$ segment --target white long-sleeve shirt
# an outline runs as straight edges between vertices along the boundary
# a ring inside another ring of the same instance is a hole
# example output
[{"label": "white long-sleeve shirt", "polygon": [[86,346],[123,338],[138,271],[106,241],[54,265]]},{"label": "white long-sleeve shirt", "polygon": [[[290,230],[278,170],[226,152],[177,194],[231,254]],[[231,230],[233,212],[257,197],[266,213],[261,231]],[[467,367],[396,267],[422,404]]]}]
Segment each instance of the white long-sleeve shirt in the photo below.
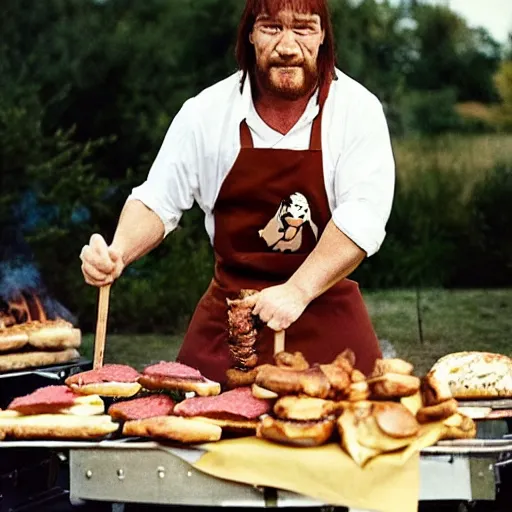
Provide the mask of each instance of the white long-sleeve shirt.
[{"label": "white long-sleeve shirt", "polygon": [[[195,200],[205,213],[205,227],[213,245],[215,227],[213,209],[222,184],[233,165],[240,150],[240,122],[245,118],[251,132],[255,148],[269,148],[303,150],[308,148],[313,120],[319,112],[316,95],[312,97],[299,121],[287,134],[283,135],[266,125],[256,112],[252,99],[250,81],[246,79],[242,94],[240,91],[240,73],[237,72],[186,101],[171,123],[162,145],[145,182],[133,190],[128,200],[138,199],[159,216],[165,227],[166,236],[177,227],[183,212],[191,208]],[[324,108],[322,123],[322,139],[324,180],[333,220],[337,227],[370,256],[378,251],[385,237],[385,227],[391,211],[395,180],[395,167],[387,123],[380,101],[364,87],[337,69],[338,80],[332,83]]]}]

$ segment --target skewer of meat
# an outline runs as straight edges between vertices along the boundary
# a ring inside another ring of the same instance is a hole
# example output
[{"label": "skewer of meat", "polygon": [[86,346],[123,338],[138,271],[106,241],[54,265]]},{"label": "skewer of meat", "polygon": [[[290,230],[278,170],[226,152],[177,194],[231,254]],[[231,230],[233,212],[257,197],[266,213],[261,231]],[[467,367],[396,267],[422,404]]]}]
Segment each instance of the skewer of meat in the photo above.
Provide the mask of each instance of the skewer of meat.
[{"label": "skewer of meat", "polygon": [[241,290],[239,296],[235,300],[227,299],[228,309],[228,341],[231,355],[234,362],[234,368],[245,371],[255,368],[258,362],[258,358],[255,347],[261,325],[260,321],[256,316],[252,314],[252,308],[243,304],[243,299],[258,292],[255,290]]}]

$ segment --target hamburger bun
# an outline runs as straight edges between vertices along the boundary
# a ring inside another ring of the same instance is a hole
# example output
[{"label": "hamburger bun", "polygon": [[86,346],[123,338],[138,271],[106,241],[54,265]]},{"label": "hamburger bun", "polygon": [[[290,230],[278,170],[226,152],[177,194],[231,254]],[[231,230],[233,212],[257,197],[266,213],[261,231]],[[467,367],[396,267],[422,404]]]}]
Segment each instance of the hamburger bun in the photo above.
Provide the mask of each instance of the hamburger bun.
[{"label": "hamburger bun", "polygon": [[279,399],[274,405],[274,412],[278,419],[302,421],[321,420],[336,413],[338,409],[336,402],[317,398],[301,396],[302,397],[292,396],[287,396]]},{"label": "hamburger bun", "polygon": [[74,384],[70,384],[69,387],[75,392],[82,395],[97,395],[109,397],[131,397],[137,394],[141,389],[141,385],[137,382],[97,382],[99,383],[82,384],[84,385]]},{"label": "hamburger bun", "polygon": [[223,431],[226,431],[236,433],[250,434],[255,432],[259,423],[259,420],[240,419],[223,419],[210,417],[200,416],[194,416],[193,419],[204,422],[221,427]]},{"label": "hamburger bun", "polygon": [[263,439],[282,444],[300,447],[312,447],[319,446],[325,443],[330,439],[334,432],[336,423],[334,419],[328,419],[317,421],[294,421],[277,419],[270,416],[265,416],[258,425],[256,433],[257,437]]},{"label": "hamburger bun", "polygon": [[22,415],[13,411],[7,411],[15,414],[0,416],[0,433],[6,436],[16,439],[93,439],[102,438],[118,430],[119,424],[112,421],[111,417],[107,415],[82,416],[65,414],[60,414]]},{"label": "hamburger bun", "polygon": [[139,382],[143,388],[150,390],[164,390],[190,392],[194,392],[199,396],[212,396],[219,395],[221,391],[221,384],[207,379],[203,380],[198,380],[150,375],[143,375],[139,378]]},{"label": "hamburger bun", "polygon": [[145,437],[170,440],[185,443],[198,443],[216,441],[220,440],[222,433],[222,427],[204,421],[176,416],[164,416],[139,420],[128,421],[124,423],[123,430],[123,435],[128,436]]}]

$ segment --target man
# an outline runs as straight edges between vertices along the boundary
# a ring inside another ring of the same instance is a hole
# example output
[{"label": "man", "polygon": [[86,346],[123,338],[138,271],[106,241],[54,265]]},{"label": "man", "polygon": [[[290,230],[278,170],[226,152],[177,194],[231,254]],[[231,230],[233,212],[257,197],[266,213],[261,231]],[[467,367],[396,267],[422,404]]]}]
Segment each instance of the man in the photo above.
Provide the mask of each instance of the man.
[{"label": "man", "polygon": [[333,36],[325,0],[247,0],[240,24],[236,54],[240,71],[189,99],[173,120],[146,182],[134,189],[122,212],[113,241],[110,246],[96,233],[81,254],[83,274],[87,283],[101,287],[119,277],[125,267],[151,250],[176,228],[181,216],[196,200],[205,213],[205,225],[215,253],[216,264],[214,278],[198,305],[187,332],[177,360],[199,369],[207,377],[222,382],[231,363],[228,350],[226,298],[234,298],[242,288],[260,291],[245,300],[265,324],[258,343],[259,363],[272,361],[274,331],[286,330],[286,351],[301,351],[311,363],[330,361],[347,346],[355,350],[358,367],[367,374],[381,352],[357,284],[347,278],[365,258],[376,253],[383,241],[394,190],[394,163],[386,120],[379,99],[335,67]]}]

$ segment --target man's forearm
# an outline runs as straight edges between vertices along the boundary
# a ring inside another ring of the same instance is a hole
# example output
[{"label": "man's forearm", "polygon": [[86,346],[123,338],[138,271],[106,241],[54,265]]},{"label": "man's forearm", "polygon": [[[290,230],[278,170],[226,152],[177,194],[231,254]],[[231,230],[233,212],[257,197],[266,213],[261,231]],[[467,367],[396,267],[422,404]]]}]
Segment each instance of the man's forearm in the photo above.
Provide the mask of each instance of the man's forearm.
[{"label": "man's forearm", "polygon": [[366,253],[341,231],[337,227],[331,219],[317,245],[305,261],[288,281],[300,289],[310,301],[321,295],[335,284],[352,273],[366,257]]},{"label": "man's forearm", "polygon": [[138,200],[130,200],[125,205],[122,211],[114,237],[112,247],[120,251],[125,266],[138,259],[160,244],[164,237],[165,231],[164,226],[160,218],[151,210]]}]

